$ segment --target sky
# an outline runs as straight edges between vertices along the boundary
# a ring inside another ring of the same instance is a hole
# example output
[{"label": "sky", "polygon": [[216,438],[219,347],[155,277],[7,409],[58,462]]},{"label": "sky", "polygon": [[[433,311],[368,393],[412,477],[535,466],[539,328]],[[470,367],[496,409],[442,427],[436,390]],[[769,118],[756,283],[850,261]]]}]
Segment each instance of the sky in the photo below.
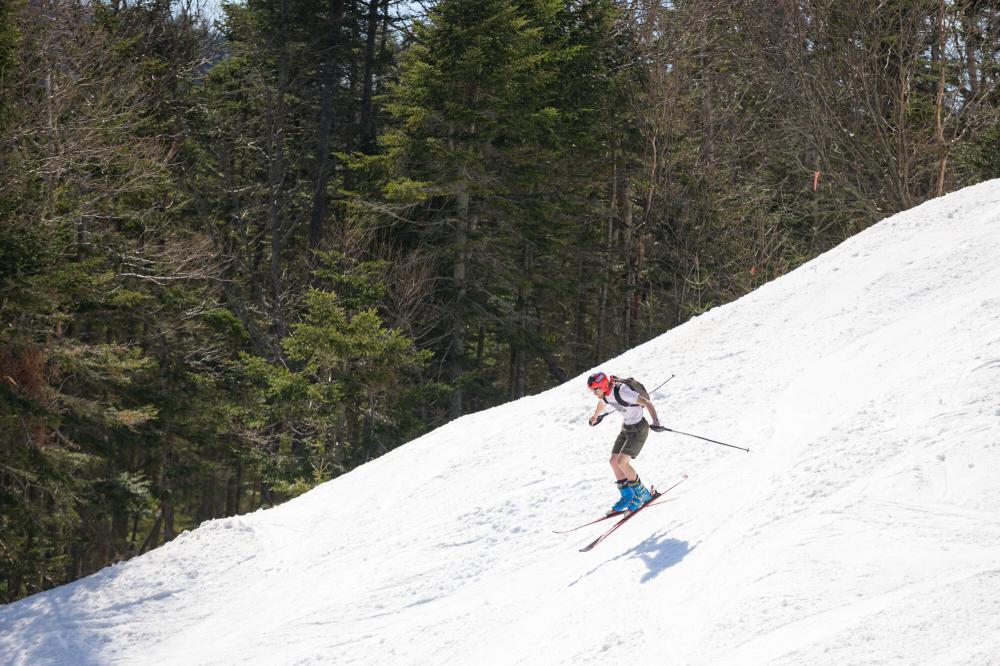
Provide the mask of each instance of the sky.
[{"label": "sky", "polygon": [[608,458],[621,420],[613,414],[596,427],[586,425],[595,404],[582,375],[549,391],[459,419],[276,508],[208,522],[152,552],[58,588],[0,607],[0,664],[296,664],[779,664],[1000,664],[1000,252],[1000,179],[952,193],[885,220],[785,276],[599,366],[606,373],[639,378],[649,387],[676,376],[652,397],[665,426],[751,449],[748,453],[675,433],[652,433],[634,465],[646,483],[666,488],[687,473],[688,479],[588,553],[580,553],[611,521],[556,535],[601,515],[617,497]]},{"label": "sky", "polygon": [[222,5],[225,0],[199,0],[202,12],[210,21],[222,20],[221,19],[223,15],[222,9]]}]

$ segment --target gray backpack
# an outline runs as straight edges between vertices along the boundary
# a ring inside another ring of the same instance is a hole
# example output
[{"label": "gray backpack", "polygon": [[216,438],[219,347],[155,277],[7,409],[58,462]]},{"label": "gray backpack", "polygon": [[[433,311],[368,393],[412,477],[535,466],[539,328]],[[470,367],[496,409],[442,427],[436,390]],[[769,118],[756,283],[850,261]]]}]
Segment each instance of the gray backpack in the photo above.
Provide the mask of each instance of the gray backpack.
[{"label": "gray backpack", "polygon": [[622,378],[612,377],[614,395],[616,400],[622,405],[631,406],[638,406],[623,399],[620,394],[619,390],[621,385],[625,385],[639,394],[642,398],[649,399],[650,397],[648,392],[642,383],[632,377]]}]

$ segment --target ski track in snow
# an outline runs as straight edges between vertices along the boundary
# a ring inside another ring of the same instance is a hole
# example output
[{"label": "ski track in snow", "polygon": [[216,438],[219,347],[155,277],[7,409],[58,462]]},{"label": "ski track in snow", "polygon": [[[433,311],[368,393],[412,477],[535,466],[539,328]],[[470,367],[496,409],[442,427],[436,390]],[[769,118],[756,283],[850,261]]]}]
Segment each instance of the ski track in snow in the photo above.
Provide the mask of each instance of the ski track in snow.
[{"label": "ski track in snow", "polygon": [[66,586],[0,608],[0,663],[28,666],[43,664],[607,664],[635,660],[655,664],[925,664],[1000,665],[1000,312],[1000,181],[991,181],[935,200],[883,221],[791,273],[600,366],[606,371],[639,377],[651,388],[675,372],[677,377],[652,396],[665,425],[753,449],[749,454],[672,433],[652,433],[636,465],[645,481],[665,488],[686,472],[691,476],[665,504],[645,511],[588,554],[576,552],[611,522],[563,535],[552,534],[600,515],[615,498],[607,457],[618,426],[615,415],[593,429],[585,424],[593,405],[581,377],[544,393],[462,418],[273,510],[208,522],[159,549]]}]

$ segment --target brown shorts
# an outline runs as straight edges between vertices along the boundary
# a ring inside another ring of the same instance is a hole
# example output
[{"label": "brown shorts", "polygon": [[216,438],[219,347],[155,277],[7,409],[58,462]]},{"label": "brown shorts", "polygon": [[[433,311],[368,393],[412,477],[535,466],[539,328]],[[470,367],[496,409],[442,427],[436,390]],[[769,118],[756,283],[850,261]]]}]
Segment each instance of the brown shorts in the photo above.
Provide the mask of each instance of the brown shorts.
[{"label": "brown shorts", "polygon": [[632,425],[623,425],[623,426],[615,442],[612,451],[612,455],[623,454],[636,458],[641,451],[649,433],[649,424],[644,418],[639,422]]}]

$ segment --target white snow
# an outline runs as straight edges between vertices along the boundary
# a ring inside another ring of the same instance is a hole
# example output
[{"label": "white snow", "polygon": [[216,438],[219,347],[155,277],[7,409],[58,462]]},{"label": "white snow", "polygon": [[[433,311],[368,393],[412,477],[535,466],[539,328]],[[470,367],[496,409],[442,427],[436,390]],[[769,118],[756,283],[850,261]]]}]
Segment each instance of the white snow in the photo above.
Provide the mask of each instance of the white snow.
[{"label": "white snow", "polygon": [[677,373],[653,399],[666,426],[751,448],[750,454],[677,434],[653,432],[635,465],[646,482],[665,486],[690,473],[663,506],[649,507],[590,553],[578,553],[608,522],[565,535],[552,534],[600,515],[617,498],[607,458],[620,421],[615,414],[593,429],[585,421],[595,405],[582,377],[542,394],[462,418],[275,509],[206,523],[154,552],[73,583],[0,608],[0,663],[13,665],[68,664],[747,664],[1000,664],[1000,179],[962,190],[887,219],[792,273],[600,366],[607,372],[641,378],[649,388]]}]

